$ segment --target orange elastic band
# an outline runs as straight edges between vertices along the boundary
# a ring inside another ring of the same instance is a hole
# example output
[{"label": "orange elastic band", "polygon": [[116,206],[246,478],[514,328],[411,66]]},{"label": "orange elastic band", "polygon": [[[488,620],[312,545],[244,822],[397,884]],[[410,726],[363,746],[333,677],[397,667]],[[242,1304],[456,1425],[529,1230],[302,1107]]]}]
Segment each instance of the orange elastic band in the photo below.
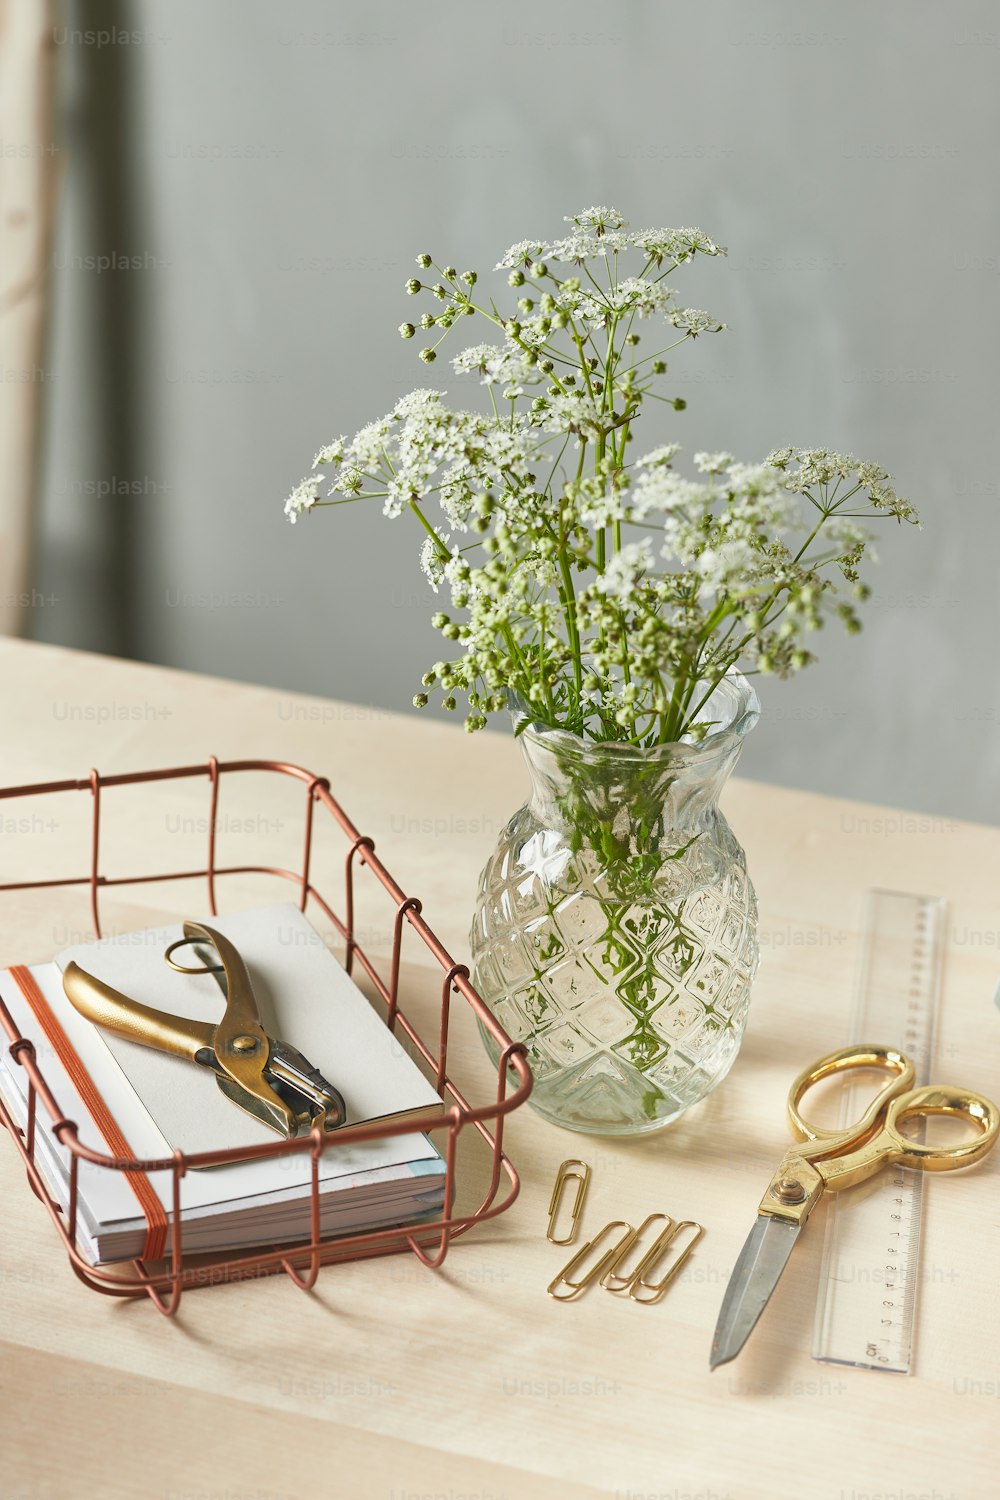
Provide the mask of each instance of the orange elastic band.
[{"label": "orange elastic band", "polygon": [[[30,971],[26,966],[12,966],[9,971],[39,1023],[113,1156],[123,1158],[133,1157],[133,1153],[119,1127]],[[148,1229],[142,1258],[155,1260],[164,1256],[168,1223],[164,1208],[147,1175],[142,1173],[125,1173],[146,1219]]]}]

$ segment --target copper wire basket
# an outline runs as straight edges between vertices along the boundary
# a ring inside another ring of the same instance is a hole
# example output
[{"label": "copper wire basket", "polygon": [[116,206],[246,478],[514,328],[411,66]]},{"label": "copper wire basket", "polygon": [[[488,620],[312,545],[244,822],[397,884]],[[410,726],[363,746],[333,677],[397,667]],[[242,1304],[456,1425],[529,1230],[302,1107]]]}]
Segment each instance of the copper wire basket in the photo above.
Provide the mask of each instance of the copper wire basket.
[{"label": "copper wire basket", "polygon": [[[444,1102],[440,1115],[421,1123],[424,1131],[444,1133],[444,1205],[440,1217],[373,1231],[323,1239],[320,1230],[319,1164],[323,1155],[344,1145],[412,1133],[413,1125],[366,1124],[326,1134],[318,1124],[309,1136],[259,1146],[150,1159],[104,1155],[80,1143],[77,1124],[64,1116],[40,1068],[33,1043],[22,1035],[0,1000],[0,1022],[9,1039],[9,1055],[28,1078],[28,1120],[23,1131],[0,1100],[0,1117],[22,1157],[29,1182],[48,1211],[77,1276],[92,1289],[114,1297],[150,1297],[161,1313],[174,1314],[185,1289],[283,1272],[301,1289],[312,1289],[322,1265],[409,1251],[430,1268],[441,1266],[452,1240],[506,1210],[518,1195],[519,1176],[502,1148],[505,1117],[527,1099],[533,1083],[523,1044],[510,1040],[471,984],[467,967],[455,962],[424,919],[419,899],[405,895],[377,856],[373,840],[361,834],[331,794],[329,781],[293,764],[259,760],[219,761],[213,756],[205,763],[102,777],[95,769],[86,779],[43,782],[0,789],[0,799],[82,792],[91,799],[89,873],[65,879],[0,883],[0,892],[59,887],[87,887],[94,937],[101,937],[100,892],[113,887],[204,877],[209,910],[216,915],[216,884],[222,877],[258,874],[283,878],[297,886],[300,910],[314,903],[344,940],[346,970],[363,969],[389,1029],[406,1040],[433,1080]],[[237,1255],[185,1255],[181,1184],[188,1169],[299,1153],[311,1153],[310,1236],[304,1243],[263,1247]],[[115,787],[187,778],[207,778],[210,793],[206,866],[202,869],[108,876],[101,872],[101,805],[104,792]],[[113,1270],[93,1266],[82,1256],[77,1239],[77,1186],[80,1161],[123,1174],[171,1171],[172,1187],[166,1255],[161,1261],[134,1260]],[[299,780],[305,793],[303,853],[299,870],[250,864],[219,866],[215,857],[221,777],[243,772],[265,772]],[[453,995],[460,995],[498,1050],[495,1095],[488,1103],[472,1106],[447,1068]],[[436,1038],[425,1041],[400,1004],[400,970],[404,928],[413,930],[442,972]],[[358,870],[366,872],[391,902],[391,949],[387,972],[382,971],[354,934]],[[316,807],[328,814],[344,835],[342,914],[338,914],[310,881]],[[475,1211],[455,1212],[456,1158],[461,1136],[474,1131],[489,1153],[486,1189]],[[48,1116],[51,1132],[69,1152],[69,1192],[66,1210],[55,1200],[36,1161],[35,1140],[39,1103]]]}]

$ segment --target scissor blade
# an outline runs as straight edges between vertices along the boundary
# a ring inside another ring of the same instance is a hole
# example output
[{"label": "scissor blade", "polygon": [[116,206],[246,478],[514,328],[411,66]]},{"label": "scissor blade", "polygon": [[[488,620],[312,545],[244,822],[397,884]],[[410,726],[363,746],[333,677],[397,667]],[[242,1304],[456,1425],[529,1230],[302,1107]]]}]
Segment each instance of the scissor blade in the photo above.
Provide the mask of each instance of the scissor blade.
[{"label": "scissor blade", "polygon": [[802,1226],[789,1220],[767,1215],[759,1215],[745,1243],[730,1278],[720,1311],[710,1354],[711,1369],[734,1358],[742,1348],[766,1306],[783,1271]]}]

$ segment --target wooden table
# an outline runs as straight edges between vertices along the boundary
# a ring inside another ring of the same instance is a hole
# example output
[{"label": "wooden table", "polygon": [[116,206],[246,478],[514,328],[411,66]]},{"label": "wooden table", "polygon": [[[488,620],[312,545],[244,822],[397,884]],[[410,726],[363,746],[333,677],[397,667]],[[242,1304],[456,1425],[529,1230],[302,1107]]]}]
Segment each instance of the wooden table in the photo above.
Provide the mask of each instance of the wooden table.
[{"label": "wooden table", "polygon": [[[846,1039],[864,889],[873,885],[940,894],[951,902],[937,1073],[996,1095],[1000,1068],[1000,1014],[992,1002],[1000,972],[1000,831],[740,782],[726,792],[726,812],[746,848],[761,907],[763,959],[744,1048],[728,1082],[675,1126],[651,1138],[619,1143],[564,1134],[523,1109],[511,1119],[506,1144],[525,1184],[512,1210],[456,1244],[439,1274],[403,1257],[327,1268],[310,1297],[280,1278],[189,1293],[172,1322],[144,1303],[112,1304],[75,1280],[7,1142],[0,1142],[1,1494],[8,1500],[95,1496],[174,1500],[301,1500],[310,1495],[358,1500],[556,1500],[608,1495],[623,1500],[991,1500],[997,1493],[999,1377],[996,1272],[1000,1250],[999,1154],[972,1174],[928,1180],[916,1362],[911,1378],[814,1364],[809,1349],[821,1233],[805,1234],[767,1314],[738,1362],[709,1375],[707,1353],[723,1289],[771,1169],[785,1145],[784,1091],[801,1064]],[[288,759],[331,777],[334,791],[452,950],[463,958],[478,873],[499,830],[526,790],[517,748],[503,733],[468,737],[449,725],[37,645],[0,642],[5,709],[0,784],[245,756]],[[705,1223],[708,1233],[665,1303],[640,1309],[599,1293],[560,1307],[544,1291],[565,1253],[544,1241],[547,1200],[558,1162],[581,1151],[594,1167],[588,1224],[664,1209]],[[70,918],[36,893],[0,904],[3,962],[41,960],[73,936]],[[2,880],[28,878],[84,828],[55,827],[2,803]],[[149,825],[128,814],[106,832],[117,852],[149,867],[151,838],[177,839],[204,818],[205,790],[190,785],[183,807]],[[228,788],[222,836],[282,835],[286,807],[264,778]],[[471,1044],[462,1066],[484,1066]]]}]

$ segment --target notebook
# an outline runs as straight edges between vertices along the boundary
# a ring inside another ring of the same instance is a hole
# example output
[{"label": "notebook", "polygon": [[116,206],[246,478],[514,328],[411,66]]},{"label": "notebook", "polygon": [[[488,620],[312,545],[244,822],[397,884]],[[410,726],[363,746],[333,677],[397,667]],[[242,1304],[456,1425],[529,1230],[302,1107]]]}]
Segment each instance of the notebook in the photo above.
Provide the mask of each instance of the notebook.
[{"label": "notebook", "polygon": [[[129,1153],[140,1158],[271,1143],[277,1135],[224,1097],[209,1070],[116,1037],[83,1018],[65,997],[60,974],[70,959],[123,992],[159,1009],[207,1020],[219,1020],[225,1001],[214,977],[178,975],[163,962],[164,947],[183,935],[180,923],[66,949],[51,963],[0,972],[0,995],[20,1030],[36,1044],[40,1066],[64,1115],[78,1122],[80,1141],[105,1154]],[[344,1095],[349,1124],[388,1118],[417,1125],[442,1111],[443,1103],[298,908],[285,904],[206,919],[234,942],[247,961],[265,1030],[301,1049]],[[304,1153],[187,1173],[181,1185],[185,1251],[225,1251],[308,1238],[310,1157]],[[387,1140],[330,1147],[320,1162],[321,1230],[326,1237],[439,1215],[444,1201],[444,1162],[418,1128]],[[83,1163],[79,1167],[80,1248],[95,1263],[162,1254],[172,1213],[172,1174],[122,1174]],[[57,1202],[69,1201],[69,1154],[51,1134],[45,1110],[37,1111],[37,1157]],[[28,1118],[24,1070],[5,1053],[0,1062],[0,1093],[19,1125]]]}]

